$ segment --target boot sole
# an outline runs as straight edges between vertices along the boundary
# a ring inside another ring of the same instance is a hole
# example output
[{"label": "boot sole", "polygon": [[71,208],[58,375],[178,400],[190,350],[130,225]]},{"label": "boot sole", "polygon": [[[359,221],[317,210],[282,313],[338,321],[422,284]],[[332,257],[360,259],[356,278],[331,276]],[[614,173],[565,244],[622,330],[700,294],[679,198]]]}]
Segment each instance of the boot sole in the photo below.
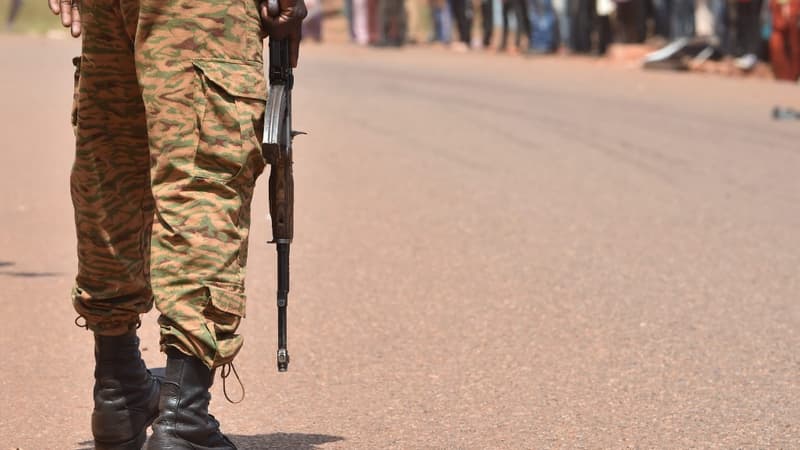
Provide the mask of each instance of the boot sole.
[{"label": "boot sole", "polygon": [[95,450],[141,450],[146,440],[146,427],[138,436],[131,440],[121,443],[114,443],[112,444],[95,441]]},{"label": "boot sole", "polygon": [[177,442],[171,439],[167,442],[165,442],[157,436],[151,436],[147,443],[145,450],[155,449],[160,450],[192,450],[196,449],[192,446],[183,442]]},{"label": "boot sole", "polygon": [[160,435],[153,434],[147,442],[147,446],[142,450],[220,450],[224,448],[224,450],[237,450],[236,446],[228,447],[220,447],[218,446],[210,447],[202,445],[196,445],[174,436],[166,435]]},{"label": "boot sole", "polygon": [[141,450],[143,447],[147,439],[147,430],[157,418],[157,413],[147,421],[141,433],[132,439],[121,443],[105,443],[95,440],[95,450]]},{"label": "boot sole", "polygon": [[[210,447],[199,445],[195,445],[182,440],[173,440],[173,438],[169,438],[165,441],[157,437],[151,437],[144,450],[156,449],[157,450],[216,450],[221,447]],[[229,447],[226,449],[236,450],[236,447]]]}]

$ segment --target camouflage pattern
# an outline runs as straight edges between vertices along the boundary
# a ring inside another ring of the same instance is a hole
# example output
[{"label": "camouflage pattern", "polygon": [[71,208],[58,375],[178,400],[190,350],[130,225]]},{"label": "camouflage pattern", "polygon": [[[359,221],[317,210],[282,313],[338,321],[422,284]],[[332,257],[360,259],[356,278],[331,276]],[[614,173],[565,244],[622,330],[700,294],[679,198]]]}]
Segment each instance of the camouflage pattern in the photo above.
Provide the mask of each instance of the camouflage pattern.
[{"label": "camouflage pattern", "polygon": [[159,309],[162,347],[173,346],[204,361],[210,368],[229,363],[241,348],[243,338],[235,333],[245,313],[244,283],[252,193],[265,164],[259,146],[267,89],[263,70],[261,29],[256,0],[82,0],[83,44],[76,98],[76,157],[70,180],[78,238],[79,267],[72,302],[88,328],[103,335],[117,335],[139,325],[139,316],[155,305]]}]

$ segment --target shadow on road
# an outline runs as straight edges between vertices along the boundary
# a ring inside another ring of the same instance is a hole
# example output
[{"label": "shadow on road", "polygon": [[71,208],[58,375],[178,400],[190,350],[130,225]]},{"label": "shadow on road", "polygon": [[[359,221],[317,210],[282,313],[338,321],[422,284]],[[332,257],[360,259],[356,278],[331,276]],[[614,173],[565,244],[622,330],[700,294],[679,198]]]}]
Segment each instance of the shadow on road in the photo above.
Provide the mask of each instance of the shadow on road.
[{"label": "shadow on road", "polygon": [[233,435],[228,435],[234,442],[240,450],[257,450],[278,449],[301,450],[315,450],[322,449],[321,445],[332,442],[344,441],[344,437],[318,434],[288,433],[274,433],[268,434],[251,436]]},{"label": "shadow on road", "polygon": [[[321,445],[332,442],[344,441],[343,437],[318,434],[288,433],[275,433],[269,434],[250,436],[232,435],[227,436],[235,443],[239,450],[261,450],[276,449],[299,450],[321,450]],[[77,444],[76,450],[94,450],[94,440],[88,440]]]},{"label": "shadow on road", "polygon": [[27,278],[51,277],[63,275],[57,272],[8,272],[0,271],[0,276]]},{"label": "shadow on road", "polygon": [[[55,272],[35,272],[13,271],[0,271],[0,276],[5,276],[27,278],[49,277],[62,275],[61,273]],[[0,268],[4,268],[14,266],[15,264],[14,262],[6,261],[0,261]]]}]

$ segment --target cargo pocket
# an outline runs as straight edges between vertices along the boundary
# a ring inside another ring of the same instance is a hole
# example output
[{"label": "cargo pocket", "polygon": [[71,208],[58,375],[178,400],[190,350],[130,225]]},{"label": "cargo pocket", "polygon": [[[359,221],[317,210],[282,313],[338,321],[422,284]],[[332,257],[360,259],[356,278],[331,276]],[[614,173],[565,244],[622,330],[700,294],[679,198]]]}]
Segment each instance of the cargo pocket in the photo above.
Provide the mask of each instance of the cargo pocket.
[{"label": "cargo pocket", "polygon": [[208,301],[204,309],[205,325],[213,340],[212,355],[208,355],[210,364],[215,367],[232,361],[241,348],[243,340],[241,336],[235,333],[245,313],[245,294],[226,289],[212,286],[206,286]]},{"label": "cargo pocket", "polygon": [[241,177],[252,182],[263,170],[265,163],[261,154],[260,136],[262,132],[267,88],[262,65],[256,63],[250,64],[242,61],[216,60],[193,60],[198,79],[194,100],[199,140],[194,156],[193,177],[228,182]]}]

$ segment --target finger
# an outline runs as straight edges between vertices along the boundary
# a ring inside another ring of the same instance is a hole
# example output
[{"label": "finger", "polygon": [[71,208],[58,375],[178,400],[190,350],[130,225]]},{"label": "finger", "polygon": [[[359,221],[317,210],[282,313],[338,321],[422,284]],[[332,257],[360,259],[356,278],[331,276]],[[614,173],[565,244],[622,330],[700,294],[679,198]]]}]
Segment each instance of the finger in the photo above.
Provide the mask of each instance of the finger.
[{"label": "finger", "polygon": [[262,21],[266,21],[270,19],[269,13],[268,10],[268,3],[265,1],[263,1],[259,3],[259,11]]},{"label": "finger", "polygon": [[262,39],[269,35],[269,32],[271,28],[271,24],[270,23],[272,19],[269,17],[268,6],[267,1],[261,1],[258,6],[258,9],[261,20],[261,31]]},{"label": "finger", "polygon": [[53,14],[58,15],[60,12],[60,0],[48,0],[49,9],[50,9]]},{"label": "finger", "polygon": [[72,7],[72,21],[70,30],[72,37],[79,37],[81,34],[81,21],[79,7],[79,3],[75,2]]},{"label": "finger", "polygon": [[278,0],[278,4],[281,12],[283,12],[289,10],[294,9],[298,3],[303,3],[297,0]]},{"label": "finger", "polygon": [[284,28],[281,23],[280,17],[272,18],[274,17],[269,16],[267,11],[265,7],[261,13],[262,15],[262,24],[263,28],[268,34],[271,38],[276,39],[280,39],[284,37],[285,33],[280,29]]},{"label": "finger", "polygon": [[71,0],[61,0],[60,3],[61,22],[64,27],[69,27],[71,24],[72,15],[71,12],[72,8],[72,4]]},{"label": "finger", "polygon": [[263,21],[264,28],[267,32],[270,38],[278,40],[284,39],[288,36],[290,29],[288,25],[285,21],[282,16],[277,18],[273,18],[271,17]]}]

